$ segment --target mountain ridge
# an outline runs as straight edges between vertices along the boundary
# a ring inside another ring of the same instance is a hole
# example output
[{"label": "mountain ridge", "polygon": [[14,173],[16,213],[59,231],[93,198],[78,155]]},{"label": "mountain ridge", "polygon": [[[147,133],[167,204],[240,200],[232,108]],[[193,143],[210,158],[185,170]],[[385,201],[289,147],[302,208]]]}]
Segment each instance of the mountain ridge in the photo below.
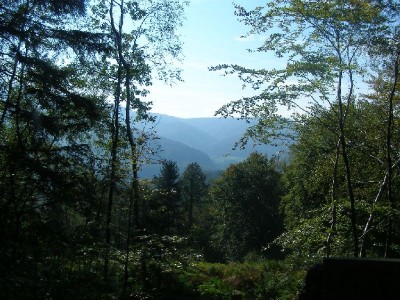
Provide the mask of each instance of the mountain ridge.
[{"label": "mountain ridge", "polygon": [[[242,120],[218,118],[181,118],[159,114],[151,114],[156,117],[155,130],[155,134],[162,150],[154,157],[154,161],[167,160],[171,160],[176,162],[181,172],[183,172],[187,165],[192,162],[197,162],[204,170],[212,172],[223,170],[231,164],[240,162],[247,158],[249,154],[256,151],[271,156],[279,151],[278,148],[268,145],[264,145],[233,150],[235,143],[241,138],[250,124]],[[154,164],[150,166],[143,166],[142,174],[147,178],[151,177],[158,174],[161,164]]]}]

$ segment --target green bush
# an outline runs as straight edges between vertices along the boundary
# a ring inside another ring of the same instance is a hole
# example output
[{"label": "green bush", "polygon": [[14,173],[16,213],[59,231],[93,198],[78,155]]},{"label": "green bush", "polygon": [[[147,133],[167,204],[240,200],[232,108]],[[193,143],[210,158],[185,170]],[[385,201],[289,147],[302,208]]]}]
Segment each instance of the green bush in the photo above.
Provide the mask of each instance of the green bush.
[{"label": "green bush", "polygon": [[202,299],[230,299],[231,295],[239,293],[243,299],[295,299],[303,286],[306,268],[290,260],[279,261],[260,260],[256,262],[221,264],[199,262],[192,266],[191,272],[180,279],[190,283],[191,288],[196,290]]}]

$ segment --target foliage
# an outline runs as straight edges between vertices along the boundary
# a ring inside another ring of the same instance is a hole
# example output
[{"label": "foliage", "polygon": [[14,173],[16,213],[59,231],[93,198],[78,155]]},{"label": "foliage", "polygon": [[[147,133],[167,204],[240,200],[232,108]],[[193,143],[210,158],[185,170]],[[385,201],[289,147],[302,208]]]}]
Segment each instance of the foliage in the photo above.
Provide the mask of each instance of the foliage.
[{"label": "foliage", "polygon": [[282,221],[279,211],[279,205],[281,193],[281,187],[280,174],[277,170],[275,162],[258,153],[253,153],[248,159],[241,163],[231,166],[222,174],[220,178],[214,181],[210,189],[210,194],[213,205],[213,213],[216,224],[212,238],[215,248],[220,250],[224,259],[231,261],[243,259],[247,252],[251,251],[262,252],[268,250],[269,245],[277,235],[281,233],[282,227]]},{"label": "foliage", "polygon": [[271,53],[283,62],[284,67],[279,69],[252,69],[236,65],[219,65],[210,69],[224,71],[224,75],[235,74],[242,80],[244,85],[251,86],[258,94],[231,102],[220,108],[217,113],[223,116],[238,116],[243,119],[257,119],[259,123],[247,131],[245,142],[249,137],[267,144],[271,139],[287,138],[287,133],[283,129],[291,124],[279,112],[280,107],[292,111],[292,118],[299,114],[312,113],[309,108],[314,105],[321,109],[340,101],[347,102],[346,97],[351,97],[354,92],[351,88],[346,92],[343,86],[343,95],[338,96],[336,86],[353,80],[357,75],[364,72],[360,60],[365,58],[364,44],[386,28],[381,13],[384,8],[378,4],[367,1],[331,1],[320,3],[313,1],[270,1],[263,7],[258,7],[249,11],[236,4],[236,14],[241,22],[250,27],[248,35],[261,35],[265,38],[261,46],[251,51]]},{"label": "foliage", "polygon": [[[276,69],[253,69],[235,65],[220,65],[210,69],[224,71],[225,75],[236,74],[243,83],[252,87],[258,94],[231,102],[223,106],[217,113],[225,117],[231,116],[246,119],[258,119],[258,125],[251,127],[242,140],[244,145],[250,137],[262,143],[268,143],[277,138],[298,138],[292,134],[299,130],[299,142],[305,146],[303,154],[294,158],[294,164],[299,164],[301,169],[290,174],[292,181],[286,205],[291,207],[286,218],[291,233],[299,232],[299,238],[303,229],[313,230],[308,247],[297,247],[299,252],[305,250],[314,255],[331,255],[332,240],[336,238],[337,253],[348,254],[350,237],[354,256],[366,255],[366,240],[376,213],[367,210],[374,208],[386,189],[391,210],[386,220],[386,242],[381,240],[375,244],[385,248],[384,255],[389,254],[394,232],[392,214],[397,215],[394,184],[396,154],[393,149],[395,127],[394,100],[397,91],[398,65],[398,13],[399,1],[269,1],[265,6],[249,10],[237,5],[236,13],[242,22],[250,27],[248,35],[263,35],[264,43],[254,51],[271,53],[282,61],[283,67]],[[380,128],[385,134],[371,135],[386,147],[376,156],[382,163],[362,169],[361,165],[367,160],[365,144],[353,141],[361,138],[355,135],[370,124],[361,123],[359,106],[364,96],[358,91],[366,85],[362,81],[367,75],[386,74],[388,88],[382,94],[386,102],[381,108],[385,113],[379,116],[381,121]],[[306,131],[311,129],[310,140],[318,144],[307,150]],[[282,107],[290,111],[292,115],[283,117],[280,113]],[[292,221],[305,227],[289,226]],[[300,241],[289,235],[288,242]],[[295,216],[296,208],[301,210],[299,217]],[[340,227],[344,235],[336,234]],[[369,172],[374,168],[380,171],[373,173]],[[365,193],[368,187],[371,194]],[[291,130],[284,131],[285,126]]]},{"label": "foliage", "polygon": [[[118,184],[128,182],[129,189],[128,198],[126,202],[125,256],[123,296],[126,296],[129,273],[128,259],[134,230],[143,229],[143,221],[140,215],[142,210],[141,204],[138,172],[141,162],[145,160],[148,155],[143,150],[147,149],[146,144],[151,134],[142,131],[138,125],[139,121],[153,122],[154,118],[148,112],[152,104],[142,100],[148,93],[147,87],[152,84],[153,75],[158,74],[162,80],[172,82],[176,79],[180,79],[179,72],[169,62],[180,59],[181,45],[176,29],[180,26],[185,3],[184,1],[133,1],[127,0],[117,1],[95,1],[91,3],[92,13],[89,24],[96,31],[104,33],[107,37],[109,52],[104,55],[94,68],[87,68],[97,74],[94,86],[113,96],[113,101],[110,125],[109,175],[109,183],[105,227],[105,241],[107,248],[104,259],[104,279],[108,280],[109,253],[112,242],[113,227],[115,208],[115,197],[118,190]],[[119,177],[119,168],[126,161],[130,166],[130,176]],[[120,151],[125,148],[129,149],[128,157],[121,157]],[[121,105],[125,101],[125,115],[121,118]],[[95,68],[100,67],[100,72]]]},{"label": "foliage", "polygon": [[[89,145],[84,143],[85,131],[90,130],[100,118],[103,100],[80,88],[78,83],[84,79],[75,67],[75,60],[89,58],[89,52],[96,53],[105,49],[101,35],[80,30],[73,23],[79,23],[85,12],[84,1],[66,2],[62,1],[46,6],[47,1],[9,1],[0,6],[1,48],[1,86],[0,161],[1,249],[1,264],[2,298],[44,298],[46,294],[52,293],[53,284],[49,276],[56,274],[55,278],[67,278],[68,271],[62,267],[67,259],[73,257],[69,250],[75,251],[85,244],[91,244],[94,240],[76,241],[75,232],[93,219],[91,209],[96,205],[96,180],[94,174],[94,161]],[[81,38],[76,40],[72,31]]]},{"label": "foliage", "polygon": [[[56,298],[61,299],[93,298],[108,299],[119,296],[123,276],[124,258],[129,254],[130,220],[130,203],[126,185],[129,181],[123,162],[126,158],[126,144],[113,129],[120,123],[110,121],[119,111],[120,100],[127,96],[123,90],[117,103],[118,110],[112,110],[105,99],[115,92],[116,73],[114,38],[104,26],[109,16],[106,2],[102,0],[103,19],[92,2],[76,1],[8,1],[0,5],[0,36],[1,40],[0,87],[1,92],[0,109],[0,163],[1,253],[0,266],[1,298],[14,299]],[[125,57],[131,63],[132,81],[145,86],[150,84],[151,66],[167,81],[180,77],[169,63],[173,57],[179,56],[180,44],[176,30],[183,12],[184,4],[179,1],[169,2],[143,1],[140,9],[131,2],[128,6],[139,31],[124,36]],[[111,198],[114,202],[107,216],[104,198],[110,181],[115,185],[115,192]],[[105,285],[101,274],[105,257],[110,260],[107,267],[114,277]],[[147,51],[134,43],[133,36],[138,40],[140,35],[147,35]],[[135,101],[131,107],[141,113],[147,111],[149,105]],[[109,150],[115,140],[115,157],[112,161],[113,175],[109,169]],[[147,92],[134,89],[135,97],[144,96]],[[138,150],[142,149],[145,142],[138,140]],[[129,43],[138,47],[129,53]],[[104,23],[93,24],[99,16]],[[109,236],[104,244],[104,228]]]},{"label": "foliage", "polygon": [[154,235],[144,235],[135,237],[135,245],[131,254],[130,259],[131,271],[133,274],[130,285],[131,289],[130,294],[138,294],[147,295],[150,299],[155,298],[176,299],[183,295],[187,296],[192,293],[191,289],[186,282],[181,281],[181,277],[187,272],[191,265],[199,259],[199,255],[187,247],[186,239],[175,236],[165,236],[153,234]]},{"label": "foliage", "polygon": [[172,161],[164,161],[160,171],[160,175],[154,178],[154,190],[152,191],[153,197],[149,198],[150,201],[147,204],[148,208],[146,214],[147,221],[145,222],[149,225],[149,229],[156,228],[156,233],[167,234],[174,234],[181,230],[182,221],[180,212],[181,200],[179,181],[179,169],[176,163]]},{"label": "foliage", "polygon": [[231,299],[231,295],[239,295],[244,299],[294,299],[302,289],[305,272],[303,268],[293,262],[289,262],[266,260],[261,260],[257,262],[250,262],[223,264],[199,263],[194,265],[194,274],[191,274],[191,280],[197,280],[197,289],[201,295],[200,299]]},{"label": "foliage", "polygon": [[206,193],[206,182],[205,184],[206,177],[198,163],[192,163],[187,166],[182,175],[180,179],[180,186],[181,190],[182,204],[186,213],[187,219],[186,217],[187,228],[190,232],[193,224],[193,217],[194,211],[196,206],[200,206],[200,202]]},{"label": "foliage", "polygon": [[[337,215],[337,225],[332,229],[331,217],[332,209],[333,178],[332,165],[335,159],[335,145],[337,138],[329,129],[329,115],[325,114],[314,118],[308,118],[299,131],[298,141],[291,149],[291,160],[284,172],[287,194],[283,197],[282,206],[285,213],[285,225],[286,231],[279,239],[285,249],[297,256],[315,256],[320,257],[326,255],[327,239],[328,233],[332,232],[335,236],[332,247],[332,255],[341,256],[351,255],[351,236],[349,220],[347,218],[350,209],[347,199],[345,175],[343,167],[339,167],[337,171],[336,205]],[[357,199],[358,221],[358,232],[362,233],[362,229],[368,221],[371,212],[374,212],[375,224],[368,233],[370,240],[366,252],[371,256],[384,256],[385,233],[384,226],[388,214],[391,210],[386,193],[382,194],[380,200],[376,201],[386,170],[382,166],[385,160],[385,150],[381,141],[385,139],[385,131],[381,131],[385,126],[385,105],[375,102],[361,101],[356,105],[351,107],[347,116],[348,120],[347,135],[351,143],[349,153],[352,159],[352,169],[355,183],[354,190]],[[397,175],[395,175],[393,193],[397,196]],[[395,119],[394,128],[397,133],[399,120]],[[398,144],[398,134],[394,134],[393,142]],[[393,240],[398,241],[398,234],[394,232]],[[393,174],[397,174],[398,166],[393,167]],[[398,161],[398,155],[393,153],[394,160]],[[321,128],[321,121],[328,125]],[[396,210],[392,210],[391,214],[397,215]]]}]

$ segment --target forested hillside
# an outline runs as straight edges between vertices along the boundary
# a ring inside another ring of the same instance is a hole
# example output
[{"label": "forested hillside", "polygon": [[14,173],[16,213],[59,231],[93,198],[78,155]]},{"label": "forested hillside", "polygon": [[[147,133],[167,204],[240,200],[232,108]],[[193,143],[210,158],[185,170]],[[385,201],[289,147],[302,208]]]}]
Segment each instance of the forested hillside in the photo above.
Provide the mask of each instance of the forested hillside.
[{"label": "forested hillside", "polygon": [[[400,2],[392,0],[318,1],[267,1],[266,5],[249,10],[236,4],[235,15],[249,28],[248,37],[260,36],[260,46],[248,52],[272,53],[281,63],[281,69],[260,65],[260,69],[224,64],[210,67],[210,71],[237,77],[255,93],[225,104],[216,113],[225,119],[179,119],[153,114],[146,98],[155,77],[169,84],[182,79],[173,62],[183,60],[182,45],[177,29],[181,26],[187,2],[182,0],[92,0],[16,0],[0,2],[0,299],[295,299],[304,286],[305,270],[326,256],[400,258],[400,82]],[[159,163],[154,176],[144,176],[141,169]],[[246,150],[229,151],[235,146]]]}]

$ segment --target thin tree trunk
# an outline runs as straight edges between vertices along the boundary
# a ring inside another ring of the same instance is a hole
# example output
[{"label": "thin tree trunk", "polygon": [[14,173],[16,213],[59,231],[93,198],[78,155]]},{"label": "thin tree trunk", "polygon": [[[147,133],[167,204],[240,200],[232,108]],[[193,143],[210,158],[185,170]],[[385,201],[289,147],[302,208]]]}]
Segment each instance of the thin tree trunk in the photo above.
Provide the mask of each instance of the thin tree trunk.
[{"label": "thin tree trunk", "polygon": [[339,139],[336,146],[336,149],[334,165],[334,169],[332,181],[332,213],[330,230],[326,241],[326,256],[330,258],[331,252],[331,245],[335,234],[336,234],[337,212],[337,177],[338,165],[340,150],[340,139]]},{"label": "thin tree trunk", "polygon": [[127,136],[131,151],[131,160],[132,178],[130,192],[128,211],[128,219],[126,245],[125,253],[124,272],[123,297],[127,296],[126,295],[129,277],[129,272],[128,268],[130,251],[130,244],[132,236],[132,231],[136,230],[132,226],[132,212],[133,210],[135,227],[138,228],[139,222],[138,213],[139,215],[138,200],[139,196],[138,185],[137,156],[137,147],[134,140],[130,117],[130,110],[132,102],[131,83],[131,67],[126,61],[123,53],[122,38],[122,30],[124,19],[124,2],[123,0],[119,3],[120,8],[119,25],[117,30],[112,13],[114,1],[112,0],[110,12],[111,14],[111,27],[116,40],[118,55],[118,65],[125,70],[125,86],[126,98],[125,121],[127,132]]},{"label": "thin tree trunk", "polygon": [[129,276],[129,271],[128,267],[129,263],[130,245],[131,237],[132,217],[133,201],[133,187],[131,187],[130,192],[129,204],[128,211],[128,221],[127,230],[126,247],[125,251],[124,272],[124,280],[122,296],[125,298],[127,293],[128,284]]},{"label": "thin tree trunk", "polygon": [[338,115],[338,119],[339,139],[341,147],[342,156],[345,168],[348,195],[350,202],[350,216],[353,244],[353,254],[356,258],[358,255],[359,243],[357,231],[357,225],[355,203],[355,198],[352,183],[352,177],[345,131],[345,123],[347,115],[348,114],[353,93],[354,84],[352,76],[352,72],[350,64],[354,56],[350,56],[347,50],[348,64],[346,67],[349,73],[350,85],[349,94],[348,92],[346,109],[344,111],[344,104],[342,100],[342,93],[343,67],[344,67],[342,55],[341,38],[341,32],[336,28],[335,48],[339,62],[338,81],[336,95],[339,110]]},{"label": "thin tree trunk", "polygon": [[134,139],[133,132],[131,127],[130,114],[130,107],[132,102],[130,84],[131,80],[130,73],[130,68],[128,64],[124,61],[125,68],[126,74],[126,90],[127,98],[126,103],[127,101],[126,110],[126,122],[127,134],[130,147],[131,151],[131,159],[132,179],[132,183],[131,185],[133,193],[133,200],[134,220],[136,228],[140,227],[139,216],[139,205],[138,201],[139,197],[138,176],[138,160],[137,145]]},{"label": "thin tree trunk", "polygon": [[[118,86],[114,104],[114,123],[112,129],[112,139],[111,160],[110,185],[109,189],[106,216],[106,250],[104,264],[104,278],[107,282],[108,275],[109,253],[111,245],[111,225],[112,213],[114,194],[116,185],[117,154],[119,135],[119,101],[120,89]],[[118,72],[118,78],[121,74],[120,69]]]},{"label": "thin tree trunk", "polygon": [[[130,190],[129,206],[128,213],[129,214],[128,218],[126,254],[125,265],[123,295],[125,297],[128,283],[128,259],[130,252],[130,244],[131,238],[135,231],[140,226],[139,221],[139,207],[138,203],[139,195],[138,179],[137,162],[137,149],[136,144],[133,137],[133,133],[130,122],[130,106],[131,102],[130,79],[130,73],[129,66],[125,66],[126,74],[126,92],[127,96],[126,113],[125,120],[126,118],[126,123],[128,139],[130,145],[131,151],[131,158],[132,178]],[[132,228],[132,211],[134,215],[134,222],[135,228]]]},{"label": "thin tree trunk", "polygon": [[340,138],[341,140],[342,154],[345,166],[346,177],[347,183],[348,193],[350,201],[350,217],[352,230],[353,240],[353,253],[355,257],[358,257],[359,249],[359,244],[356,224],[357,224],[356,216],[355,199],[354,193],[352,185],[352,176],[351,172],[346,140],[344,134],[344,127],[342,122],[341,124],[341,133]]},{"label": "thin tree trunk", "polygon": [[[372,210],[366,223],[364,227],[363,232],[361,236],[361,241],[362,241],[361,245],[360,254],[361,258],[366,256],[366,246],[368,234],[371,230],[374,217],[374,210]],[[373,206],[377,205],[376,204],[381,198],[387,186],[388,182],[388,172],[386,172],[385,176],[381,184],[378,192],[373,202]],[[393,169],[397,167],[400,162],[400,159],[393,164],[391,168]]]},{"label": "thin tree trunk", "polygon": [[[119,64],[117,74],[117,82],[114,100],[113,124],[112,129],[112,139],[111,160],[110,185],[109,189],[106,216],[106,249],[104,261],[104,279],[107,284],[108,279],[108,275],[109,259],[111,243],[111,225],[113,202],[116,185],[117,154],[119,143],[119,115],[121,91],[122,79],[122,68]],[[109,11],[110,15],[111,23],[114,24],[113,13],[113,7],[114,1],[112,0],[110,5],[110,9]]]},{"label": "thin tree trunk", "polygon": [[[394,208],[394,200],[392,196],[392,167],[391,169],[392,162],[391,153],[392,141],[393,119],[393,102],[398,80],[399,70],[399,63],[400,51],[398,51],[396,56],[394,72],[394,80],[392,89],[389,98],[388,116],[386,148],[387,152],[387,172],[388,176],[387,189],[387,194],[389,203],[392,211]],[[387,234],[385,246],[385,250],[384,257],[390,257],[392,234],[393,221],[391,215],[389,215],[388,218]]]},{"label": "thin tree trunk", "polygon": [[353,240],[353,255],[358,258],[359,250],[359,244],[357,231],[356,220],[355,197],[352,185],[352,177],[349,158],[346,139],[345,136],[345,114],[343,110],[342,93],[342,83],[343,71],[340,69],[339,73],[337,93],[337,97],[339,106],[339,126],[340,140],[343,160],[345,165],[346,178],[347,184],[348,194],[350,201],[350,216],[352,232]]},{"label": "thin tree trunk", "polygon": [[[360,239],[361,239],[360,257],[366,257],[366,249],[368,237],[368,234],[372,226],[373,221],[374,217],[374,211],[373,208],[366,223],[364,227],[364,229]],[[386,173],[383,181],[381,184],[378,192],[374,199],[373,206],[378,202],[382,195],[387,185],[388,174]]]}]

